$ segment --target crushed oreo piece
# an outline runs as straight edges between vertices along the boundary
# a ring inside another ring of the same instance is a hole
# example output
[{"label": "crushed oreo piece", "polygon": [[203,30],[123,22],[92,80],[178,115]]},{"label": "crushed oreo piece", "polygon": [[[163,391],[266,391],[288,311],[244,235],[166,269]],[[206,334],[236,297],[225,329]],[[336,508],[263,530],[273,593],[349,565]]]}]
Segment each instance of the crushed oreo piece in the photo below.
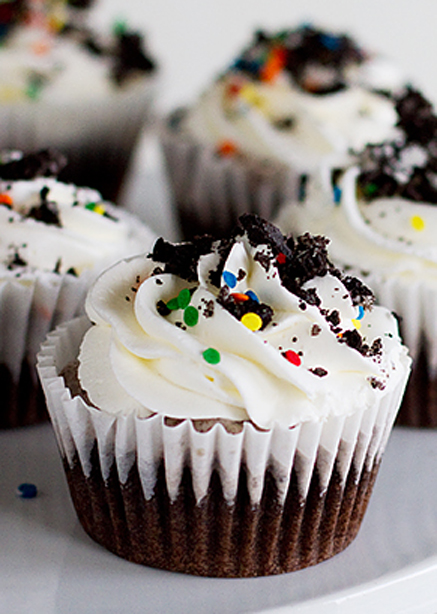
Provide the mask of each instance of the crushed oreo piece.
[{"label": "crushed oreo piece", "polygon": [[11,257],[7,262],[5,267],[9,270],[13,270],[16,268],[23,267],[27,266],[27,263],[19,253],[18,249],[15,249]]},{"label": "crushed oreo piece", "polygon": [[246,74],[253,79],[262,79],[265,62],[272,52],[279,53],[283,64],[283,68],[291,77],[296,85],[304,91],[318,95],[324,95],[337,92],[347,87],[347,79],[346,70],[349,66],[362,63],[366,57],[365,53],[361,50],[351,38],[346,35],[337,35],[306,25],[294,30],[290,30],[271,35],[261,30],[255,33],[254,40],[235,62],[232,68]]},{"label": "crushed oreo piece", "polygon": [[272,308],[268,305],[257,301],[250,297],[246,301],[242,302],[236,301],[227,286],[223,286],[220,291],[219,295],[216,302],[222,306],[238,320],[241,320],[244,315],[248,313],[253,313],[258,315],[262,321],[261,331],[272,321],[274,313]]},{"label": "crushed oreo piece", "polygon": [[197,272],[197,264],[200,256],[211,252],[212,246],[214,239],[208,236],[195,238],[192,242],[173,244],[160,238],[155,242],[152,253],[148,256],[156,262],[161,262],[165,267],[159,271],[176,275],[188,281],[193,282],[198,281]]},{"label": "crushed oreo piece", "polygon": [[375,301],[375,297],[371,289],[367,286],[359,279],[355,277],[350,276],[346,276],[341,280],[349,292],[354,306],[361,305],[366,309],[371,309]]},{"label": "crushed oreo piece", "polygon": [[375,377],[370,377],[369,380],[372,387],[372,388],[382,390],[384,390],[386,386],[385,385],[384,383],[379,380]]},{"label": "crushed oreo piece", "polygon": [[49,188],[45,187],[41,189],[40,195],[41,197],[41,202],[39,205],[32,207],[25,217],[30,218],[48,225],[54,225],[62,228],[61,220],[60,220],[58,208],[55,202],[48,201],[47,198],[49,192]]},{"label": "crushed oreo piece", "polygon": [[358,186],[363,200],[369,202],[377,198],[397,196],[412,201],[421,201],[437,205],[437,118],[432,105],[420,92],[409,87],[397,101],[396,108],[399,118],[397,125],[403,136],[396,141],[367,146],[358,156],[361,172],[358,178]]},{"label": "crushed oreo piece", "polygon": [[0,178],[4,180],[9,180],[13,181],[20,180],[30,180],[39,177],[56,177],[67,163],[67,159],[60,153],[53,149],[47,149],[34,153],[26,154],[17,159],[14,158],[7,162],[0,165]]},{"label": "crushed oreo piece", "polygon": [[112,73],[115,82],[120,86],[133,71],[139,71],[149,73],[153,71],[156,67],[154,61],[143,52],[143,38],[139,33],[129,32],[122,32],[118,37]]},{"label": "crushed oreo piece", "polygon": [[316,367],[314,368],[310,368],[309,371],[315,375],[316,375],[319,377],[323,377],[327,375],[328,373],[329,372],[325,369],[320,367]]}]

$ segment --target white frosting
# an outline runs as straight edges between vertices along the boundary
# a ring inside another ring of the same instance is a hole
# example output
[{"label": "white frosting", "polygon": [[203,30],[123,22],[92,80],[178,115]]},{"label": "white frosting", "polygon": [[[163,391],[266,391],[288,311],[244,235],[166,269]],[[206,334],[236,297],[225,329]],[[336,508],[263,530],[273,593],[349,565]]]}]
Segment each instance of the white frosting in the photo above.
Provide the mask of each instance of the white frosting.
[{"label": "white frosting", "polygon": [[[202,142],[217,146],[221,141],[231,140],[241,152],[291,164],[301,172],[313,171],[323,160],[330,159],[332,163],[340,165],[350,162],[350,150],[361,150],[367,144],[394,138],[399,134],[395,126],[398,118],[393,102],[386,97],[370,90],[374,87],[382,88],[385,80],[385,90],[398,89],[401,80],[395,67],[391,74],[387,63],[379,63],[376,59],[350,69],[350,81],[347,89],[335,93],[320,95],[306,93],[291,82],[290,78],[282,72],[274,82],[255,81],[231,71],[212,85],[189,111],[183,125],[187,132]],[[287,129],[277,127],[277,120],[293,118],[293,125]],[[230,96],[227,92],[229,85],[237,82],[242,88],[238,94]]]},{"label": "white frosting", "polygon": [[402,276],[406,279],[425,281],[430,284],[437,282],[437,248],[435,242],[435,235],[437,227],[437,210],[435,206],[424,202],[414,202],[399,197],[377,198],[369,202],[357,199],[356,188],[356,178],[360,171],[356,168],[350,168],[344,175],[339,185],[341,196],[335,204],[327,172],[310,182],[306,199],[303,203],[292,203],[280,214],[279,225],[284,232],[302,233],[307,231],[328,236],[331,240],[329,250],[332,258],[342,266],[352,266],[355,270],[371,272],[382,278],[389,278],[394,275]]},{"label": "white frosting", "polygon": [[[252,331],[217,302],[218,289],[210,283],[208,273],[217,267],[217,255],[213,253],[201,257],[198,265],[199,283],[189,283],[169,273],[150,275],[158,264],[144,256],[123,261],[103,273],[92,287],[87,300],[87,313],[95,324],[84,337],[79,356],[79,378],[91,401],[102,410],[119,414],[134,412],[140,417],[155,412],[177,418],[225,418],[237,420],[249,419],[262,428],[269,428],[276,424],[290,427],[307,420],[324,421],[330,416],[347,415],[374,405],[375,401],[393,390],[405,376],[409,363],[405,348],[400,343],[394,318],[387,310],[378,307],[364,314],[355,306],[342,282],[330,275],[307,282],[305,289],[315,288],[325,310],[338,310],[341,331],[359,329],[365,342],[371,345],[375,339],[382,339],[382,354],[375,357],[364,356],[341,341],[316,306],[307,304],[302,308],[303,301],[283,287],[275,265],[271,264],[267,272],[255,257],[257,251],[270,255],[268,246],[251,247],[244,237],[233,245],[224,269],[240,278],[231,292],[243,293],[253,289],[261,302],[273,308],[273,320],[262,330]],[[173,309],[169,315],[160,315],[156,305],[160,300],[166,304],[187,287],[191,290],[190,308],[194,308],[199,316],[197,324],[184,326],[184,308]],[[204,359],[204,352],[210,348],[219,351],[220,361],[214,365]],[[382,384],[382,389],[373,386],[375,379]],[[242,268],[246,274],[242,279],[238,274]],[[291,357],[288,361],[283,354],[288,351]]]},{"label": "white frosting", "polygon": [[[122,87],[117,86],[112,79],[110,59],[104,56],[91,53],[71,37],[49,34],[45,28],[19,26],[10,33],[3,43],[0,50],[0,102],[4,104],[14,104],[32,101],[33,96],[39,101],[47,103],[67,103],[84,100],[97,101],[105,99],[132,87],[143,86],[145,73],[137,72],[134,78],[130,78]],[[32,81],[36,76],[39,81],[34,94],[32,94]]]},{"label": "white frosting", "polygon": [[[0,201],[6,197],[10,205],[0,204],[0,262],[3,263],[2,277],[7,279],[35,271],[56,271],[63,274],[72,268],[77,275],[97,267],[101,269],[125,256],[141,252],[150,245],[151,233],[129,215],[104,201],[97,191],[87,188],[79,188],[71,184],[65,184],[51,178],[39,178],[32,180],[10,181],[0,180]],[[42,188],[48,188],[47,201],[55,203],[60,225],[48,224],[27,216],[33,207],[38,207],[41,203],[41,192]],[[15,265],[10,266],[16,252],[24,266]]]}]

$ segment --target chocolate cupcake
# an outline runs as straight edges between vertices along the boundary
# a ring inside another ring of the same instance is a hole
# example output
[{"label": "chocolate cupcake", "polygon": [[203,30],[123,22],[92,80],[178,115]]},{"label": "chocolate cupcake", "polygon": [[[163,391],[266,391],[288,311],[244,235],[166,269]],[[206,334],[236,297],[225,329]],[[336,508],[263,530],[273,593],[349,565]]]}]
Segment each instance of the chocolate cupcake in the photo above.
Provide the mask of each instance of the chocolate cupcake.
[{"label": "chocolate cupcake", "polygon": [[93,0],[57,2],[23,0],[19,2],[7,2],[0,13],[0,142],[3,149],[18,149],[27,152],[49,147],[61,150],[68,156],[69,164],[64,170],[60,180],[98,189],[105,199],[115,202],[140,134],[152,119],[157,73],[156,63],[146,48],[141,34],[128,28],[121,22],[115,25],[113,31],[104,33],[89,26],[89,14],[94,4]]},{"label": "chocolate cupcake", "polygon": [[189,243],[171,244],[159,239],[150,254],[124,260],[102,274],[87,295],[87,318],[73,320],[50,334],[39,355],[38,367],[76,511],[85,531],[105,548],[131,561],[169,570],[207,576],[246,577],[283,573],[313,565],[343,550],[357,534],[409,373],[410,359],[398,336],[396,319],[386,309],[373,306],[373,295],[365,285],[335,268],[326,256],[326,239],[306,235],[286,238],[274,226],[248,214],[227,240],[215,241],[208,235]]},{"label": "chocolate cupcake", "polygon": [[35,370],[36,353],[47,332],[62,322],[82,313],[85,294],[91,283],[102,270],[122,257],[143,251],[151,245],[153,234],[133,216],[104,201],[97,191],[60,182],[54,177],[64,164],[64,158],[49,150],[26,156],[17,153],[3,154],[0,165],[0,259],[1,279],[0,308],[1,312],[0,387],[3,401],[0,413],[0,428],[21,426],[47,419],[44,401]]},{"label": "chocolate cupcake", "polygon": [[419,91],[410,88],[397,102],[398,126],[402,133],[399,139],[366,148],[359,158],[359,165],[341,174],[325,173],[321,180],[309,186],[307,197],[300,203],[292,203],[283,211],[278,222],[283,230],[300,232],[304,230],[323,233],[331,238],[330,254],[336,265],[345,267],[372,286],[380,303],[395,311],[399,315],[401,332],[414,360],[412,374],[399,415],[399,423],[410,426],[437,427],[437,333],[435,325],[437,298],[436,288],[437,272],[437,251],[435,239],[437,228],[437,166],[436,162],[437,142],[437,117],[431,104]]},{"label": "chocolate cupcake", "polygon": [[383,58],[368,53],[347,35],[335,34],[308,25],[292,30],[285,30],[271,34],[260,31],[232,65],[220,75],[194,104],[171,114],[164,129],[162,140],[176,207],[179,213],[184,236],[192,236],[199,232],[226,233],[243,212],[254,212],[271,219],[282,203],[295,198],[304,190],[307,179],[323,162],[341,168],[354,160],[353,151],[396,135],[396,115],[393,96],[406,87],[398,69]]}]

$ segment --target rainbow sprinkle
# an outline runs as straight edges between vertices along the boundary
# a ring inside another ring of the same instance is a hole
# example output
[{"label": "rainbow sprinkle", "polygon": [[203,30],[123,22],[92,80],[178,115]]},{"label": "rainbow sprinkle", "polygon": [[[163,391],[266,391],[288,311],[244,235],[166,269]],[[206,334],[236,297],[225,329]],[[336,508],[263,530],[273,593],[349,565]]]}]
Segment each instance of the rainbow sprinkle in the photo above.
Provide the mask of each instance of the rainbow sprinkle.
[{"label": "rainbow sprinkle", "polygon": [[247,312],[249,313],[244,314],[241,319],[241,323],[245,326],[250,330],[254,332],[258,331],[262,328],[263,322],[261,318],[258,314],[251,312]]},{"label": "rainbow sprinkle", "polygon": [[410,219],[410,223],[413,229],[420,232],[424,230],[425,226],[425,222],[421,216],[417,215],[413,215]]},{"label": "rainbow sprinkle", "polygon": [[302,361],[301,360],[301,356],[300,358],[299,354],[292,350],[288,350],[282,353],[282,355],[292,364],[296,366],[300,366]]},{"label": "rainbow sprinkle", "polygon": [[207,348],[202,354],[203,357],[205,361],[209,364],[215,365],[219,363],[221,359],[221,357],[219,351],[213,348]]},{"label": "rainbow sprinkle", "polygon": [[234,288],[237,284],[237,279],[234,273],[233,273],[229,271],[224,271],[222,275],[223,280],[227,286],[228,285],[230,288]]}]

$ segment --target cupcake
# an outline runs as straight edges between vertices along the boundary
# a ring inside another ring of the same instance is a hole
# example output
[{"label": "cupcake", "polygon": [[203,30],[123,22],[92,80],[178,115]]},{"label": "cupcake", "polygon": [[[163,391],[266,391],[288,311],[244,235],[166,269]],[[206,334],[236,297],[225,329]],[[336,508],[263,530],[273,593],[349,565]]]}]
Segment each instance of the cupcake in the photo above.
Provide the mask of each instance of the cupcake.
[{"label": "cupcake", "polygon": [[400,318],[401,332],[414,360],[412,374],[399,415],[399,423],[410,426],[437,427],[437,333],[435,325],[437,300],[437,249],[436,245],[437,221],[436,211],[437,197],[437,119],[432,106],[418,91],[410,89],[398,102],[399,123],[403,136],[399,140],[368,147],[359,158],[359,164],[340,175],[326,172],[308,188],[308,195],[301,203],[291,203],[280,215],[278,223],[284,231],[325,233],[332,241],[329,248],[330,255],[336,264],[346,268],[372,286],[380,302],[397,313]]},{"label": "cupcake", "polygon": [[86,532],[105,548],[130,561],[169,570],[206,576],[247,577],[289,572],[321,562],[344,549],[357,534],[409,373],[410,359],[398,336],[396,320],[387,309],[373,306],[373,294],[360,280],[344,275],[327,260],[325,238],[318,236],[284,237],[277,228],[254,215],[245,215],[229,238],[216,241],[207,235],[179,245],[157,240],[151,254],[125,259],[103,273],[91,288],[86,301],[87,316],[62,325],[49,335],[38,356],[38,368],[77,514]]},{"label": "cupcake", "polygon": [[0,309],[1,313],[0,356],[0,388],[3,400],[0,415],[0,428],[31,424],[47,418],[44,401],[35,370],[36,354],[48,331],[60,323],[82,313],[86,291],[99,272],[122,257],[145,251],[152,243],[152,233],[131,215],[105,202],[97,191],[59,182],[54,176],[63,163],[63,158],[46,151],[21,157],[17,154],[2,157],[0,167],[0,255],[1,278]]},{"label": "cupcake", "polygon": [[60,179],[78,185],[86,185],[99,190],[105,198],[115,202],[133,151],[142,129],[151,118],[152,102],[156,86],[155,62],[145,50],[141,35],[128,29],[121,23],[117,24],[113,32],[103,35],[87,25],[87,18],[94,1],[67,1],[23,0],[1,5],[0,16],[1,45],[0,50],[0,141],[3,149],[18,149],[27,152],[49,147],[57,148],[68,156],[69,164]]},{"label": "cupcake", "polygon": [[177,110],[169,118],[163,132],[162,141],[176,205],[180,215],[182,230],[187,237],[202,231],[225,233],[242,212],[254,212],[271,219],[281,203],[294,198],[304,189],[307,178],[324,162],[329,160],[331,165],[341,167],[351,163],[353,150],[362,150],[365,146],[397,135],[393,96],[404,89],[405,83],[398,70],[386,60],[363,51],[350,37],[306,26],[271,34],[259,31],[252,42],[234,62],[203,94],[190,108]]}]

